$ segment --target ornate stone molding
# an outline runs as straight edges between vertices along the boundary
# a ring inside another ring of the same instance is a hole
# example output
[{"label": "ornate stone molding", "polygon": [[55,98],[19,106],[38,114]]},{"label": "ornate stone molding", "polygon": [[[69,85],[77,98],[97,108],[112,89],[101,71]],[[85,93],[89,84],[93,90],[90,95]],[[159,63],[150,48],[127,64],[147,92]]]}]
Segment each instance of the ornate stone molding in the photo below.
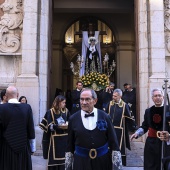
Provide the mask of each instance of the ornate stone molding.
[{"label": "ornate stone molding", "polygon": [[165,32],[165,39],[166,49],[170,54],[170,32],[168,33],[169,32]]},{"label": "ornate stone molding", "polygon": [[10,54],[18,52],[20,48],[21,44],[21,36],[23,19],[22,0],[12,0],[14,1],[4,0],[6,1],[2,4],[0,6],[4,14],[1,18],[0,21],[0,52],[2,53],[6,53]]},{"label": "ornate stone molding", "polygon": [[164,0],[164,8],[165,22],[165,31],[170,31],[170,4],[169,0]]}]

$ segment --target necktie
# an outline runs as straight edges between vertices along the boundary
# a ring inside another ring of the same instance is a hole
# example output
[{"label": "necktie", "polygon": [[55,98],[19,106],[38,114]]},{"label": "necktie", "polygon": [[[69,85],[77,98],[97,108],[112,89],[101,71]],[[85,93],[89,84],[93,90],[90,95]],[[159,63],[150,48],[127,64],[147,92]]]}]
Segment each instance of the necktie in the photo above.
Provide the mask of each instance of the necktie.
[{"label": "necktie", "polygon": [[90,117],[94,117],[94,112],[93,112],[89,114],[85,114],[85,118]]}]

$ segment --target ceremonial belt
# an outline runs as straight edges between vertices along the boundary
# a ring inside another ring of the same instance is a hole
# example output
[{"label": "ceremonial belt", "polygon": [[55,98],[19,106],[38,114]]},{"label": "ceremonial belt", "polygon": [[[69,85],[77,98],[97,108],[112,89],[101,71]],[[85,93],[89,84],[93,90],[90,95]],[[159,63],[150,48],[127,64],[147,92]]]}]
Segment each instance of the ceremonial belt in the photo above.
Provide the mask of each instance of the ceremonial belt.
[{"label": "ceremonial belt", "polygon": [[75,107],[79,108],[80,106],[80,104],[73,104],[73,107]]},{"label": "ceremonial belt", "polygon": [[108,154],[108,144],[107,142],[104,146],[94,149],[95,148],[90,149],[84,148],[83,147],[75,146],[75,154],[82,157],[90,157],[92,159],[96,159],[94,158],[99,157],[105,155],[107,152]]},{"label": "ceremonial belt", "polygon": [[148,136],[150,137],[157,138],[157,130],[153,129],[154,128],[149,128]]}]

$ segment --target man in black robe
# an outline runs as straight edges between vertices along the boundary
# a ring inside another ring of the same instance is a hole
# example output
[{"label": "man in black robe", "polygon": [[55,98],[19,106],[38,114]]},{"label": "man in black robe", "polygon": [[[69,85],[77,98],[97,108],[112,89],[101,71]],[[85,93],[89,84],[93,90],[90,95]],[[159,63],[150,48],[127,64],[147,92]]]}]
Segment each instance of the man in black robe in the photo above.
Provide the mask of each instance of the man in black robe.
[{"label": "man in black robe", "polygon": [[71,115],[75,113],[76,112],[81,109],[80,104],[80,93],[83,87],[83,85],[81,81],[78,81],[76,84],[76,89],[72,91],[71,96],[72,100],[72,104]]},{"label": "man in black robe", "polygon": [[17,99],[18,97],[18,91],[15,87],[11,86],[9,86],[6,91],[6,95],[7,97],[8,103],[2,104],[0,106],[0,135],[1,133],[0,139],[1,143],[0,156],[0,170],[32,170],[32,166],[31,155],[35,150],[35,134],[33,118],[31,106],[27,104],[20,104]]},{"label": "man in black robe", "polygon": [[[122,169],[121,154],[119,148],[115,131],[111,121],[110,116],[101,110],[93,108],[97,101],[97,96],[94,90],[90,89],[83,89],[80,96],[81,111],[76,112],[71,116],[69,120],[68,131],[68,143],[66,155],[66,170],[70,169],[73,162],[73,170],[113,170],[111,169],[118,170]],[[74,156],[74,161],[72,160]]]},{"label": "man in black robe", "polygon": [[111,99],[112,101],[112,97],[115,85],[113,82],[110,82],[108,87],[105,87],[107,88],[103,90],[102,97],[102,109],[105,111],[107,104],[110,103]]},{"label": "man in black robe", "polygon": [[131,84],[129,84],[125,87],[127,87],[126,91],[124,92],[122,97],[123,101],[127,103],[129,105],[130,109],[132,112],[135,119],[136,119],[136,92],[135,88],[132,88]]},{"label": "man in black robe", "polygon": [[122,95],[122,90],[120,89],[115,89],[113,93],[113,100],[109,102],[107,106],[106,107],[106,113],[107,113],[111,116],[112,122],[114,126],[118,140],[118,143],[121,151],[122,159],[122,163],[125,167],[126,165],[126,149],[127,147],[130,151],[131,150],[130,145],[128,130],[129,127],[131,127],[130,130],[132,128],[135,123],[135,121],[131,116],[130,109],[129,111],[129,106],[121,99]]},{"label": "man in black robe", "polygon": [[[155,105],[145,110],[144,119],[143,123],[142,124],[136,132],[131,136],[131,141],[133,138],[137,138],[148,132],[148,136],[146,140],[144,151],[144,170],[160,170],[161,168],[161,154],[162,142],[159,137],[158,139],[157,133],[158,131],[162,131],[163,125],[163,115],[164,111],[163,100],[164,97],[163,92],[161,89],[155,88],[157,89],[153,89],[151,93],[152,97],[152,99]],[[165,148],[166,146],[165,152],[165,156],[166,156],[170,155],[168,143],[169,142],[165,142]],[[166,124],[166,129],[169,130],[169,125],[167,121]]]}]

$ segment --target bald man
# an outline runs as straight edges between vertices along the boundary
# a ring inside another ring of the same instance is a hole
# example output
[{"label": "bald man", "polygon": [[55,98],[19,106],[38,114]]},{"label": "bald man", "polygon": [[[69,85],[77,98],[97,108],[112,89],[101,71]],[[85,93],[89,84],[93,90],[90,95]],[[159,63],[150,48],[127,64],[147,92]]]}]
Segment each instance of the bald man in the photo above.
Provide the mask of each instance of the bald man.
[{"label": "bald man", "polygon": [[13,86],[9,86],[6,91],[6,95],[7,97],[8,103],[7,103],[0,105],[0,159],[0,169],[3,170],[32,170],[32,166],[31,155],[35,150],[35,134],[33,118],[31,106],[27,104],[20,104],[17,99],[18,97],[18,92],[17,88]]}]

